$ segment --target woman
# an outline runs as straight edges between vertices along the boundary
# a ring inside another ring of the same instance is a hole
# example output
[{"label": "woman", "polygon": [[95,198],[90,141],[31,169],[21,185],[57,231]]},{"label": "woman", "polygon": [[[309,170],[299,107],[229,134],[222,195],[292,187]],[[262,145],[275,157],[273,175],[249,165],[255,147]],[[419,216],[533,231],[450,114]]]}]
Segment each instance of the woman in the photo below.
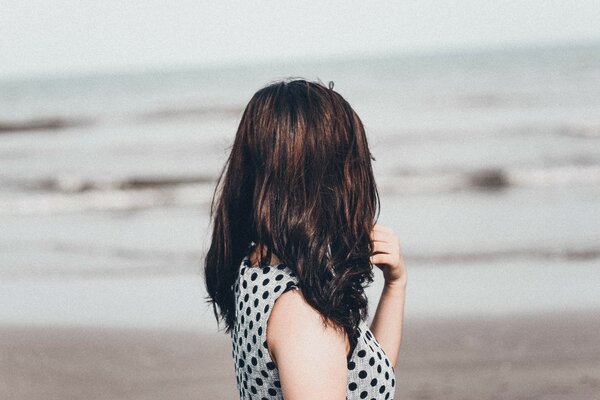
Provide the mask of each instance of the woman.
[{"label": "woman", "polygon": [[[231,335],[239,394],[242,399],[326,399],[393,398],[395,389],[394,371],[400,347],[407,276],[398,239],[390,229],[375,224],[379,200],[371,165],[371,158],[362,122],[346,100],[330,87],[300,79],[289,79],[270,84],[255,93],[243,113],[229,158],[218,183],[212,208],[213,227],[212,240],[205,262],[205,275],[208,294],[218,320],[222,320]],[[366,325],[367,303],[364,287],[373,281],[372,264],[383,270],[385,285],[370,328]]]}]

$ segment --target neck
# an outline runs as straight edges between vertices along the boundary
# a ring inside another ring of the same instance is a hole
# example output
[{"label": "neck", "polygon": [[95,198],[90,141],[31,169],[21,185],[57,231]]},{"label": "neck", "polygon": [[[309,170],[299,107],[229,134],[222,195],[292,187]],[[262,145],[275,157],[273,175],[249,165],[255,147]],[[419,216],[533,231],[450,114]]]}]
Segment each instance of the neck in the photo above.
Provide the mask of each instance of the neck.
[{"label": "neck", "polygon": [[[260,258],[266,258],[268,254],[268,248],[264,245],[260,244],[255,246],[250,253],[249,258],[252,266],[258,266]],[[271,254],[270,264],[276,264],[280,262],[275,254]]]}]

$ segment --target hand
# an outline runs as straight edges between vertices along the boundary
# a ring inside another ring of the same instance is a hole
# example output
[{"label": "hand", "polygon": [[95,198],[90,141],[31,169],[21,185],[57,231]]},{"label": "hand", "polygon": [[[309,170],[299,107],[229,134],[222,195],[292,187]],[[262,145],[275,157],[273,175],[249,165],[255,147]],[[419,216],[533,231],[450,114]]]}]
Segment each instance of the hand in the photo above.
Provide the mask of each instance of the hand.
[{"label": "hand", "polygon": [[374,264],[383,271],[385,281],[386,285],[394,285],[406,286],[407,279],[407,275],[401,251],[400,242],[398,238],[393,231],[389,228],[376,224],[371,233],[371,239],[373,242],[373,254],[370,259],[372,264]]}]

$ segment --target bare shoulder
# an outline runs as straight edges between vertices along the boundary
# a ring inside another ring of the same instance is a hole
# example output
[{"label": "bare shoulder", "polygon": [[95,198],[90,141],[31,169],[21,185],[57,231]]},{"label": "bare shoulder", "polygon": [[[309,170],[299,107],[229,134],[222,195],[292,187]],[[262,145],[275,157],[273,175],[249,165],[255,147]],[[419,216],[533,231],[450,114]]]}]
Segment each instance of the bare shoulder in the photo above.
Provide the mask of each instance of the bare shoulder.
[{"label": "bare shoulder", "polygon": [[347,366],[346,357],[349,347],[349,342],[345,333],[330,324],[324,324],[319,312],[310,306],[299,289],[292,289],[282,294],[275,302],[267,323],[267,342],[271,356],[278,367],[285,398],[309,398],[314,395],[328,393],[327,397],[320,398],[344,398],[347,380]]},{"label": "bare shoulder", "polygon": [[346,338],[345,334],[331,324],[324,324],[320,313],[311,306],[306,300],[301,290],[297,288],[293,288],[279,296],[274,305],[267,324],[267,337],[269,348],[276,348],[278,343],[282,341],[292,341],[288,339],[291,335],[297,339],[305,335],[312,338],[316,335],[320,335],[331,340],[344,342]]},{"label": "bare shoulder", "polygon": [[307,329],[319,329],[323,324],[320,314],[312,307],[307,302],[301,290],[296,287],[284,293],[277,298],[267,324],[267,337],[270,344],[276,342],[279,336],[286,336],[295,332],[299,335],[305,331],[302,327],[307,327]]}]

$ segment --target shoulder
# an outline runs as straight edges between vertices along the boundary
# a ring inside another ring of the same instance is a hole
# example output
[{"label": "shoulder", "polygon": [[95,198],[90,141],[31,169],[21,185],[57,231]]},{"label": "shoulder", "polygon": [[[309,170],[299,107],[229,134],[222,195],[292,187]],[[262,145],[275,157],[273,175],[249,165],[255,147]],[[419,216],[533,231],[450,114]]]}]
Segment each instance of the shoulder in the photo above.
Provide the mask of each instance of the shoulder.
[{"label": "shoulder", "polygon": [[329,323],[324,323],[320,313],[308,304],[300,289],[295,288],[280,295],[275,303],[267,324],[267,339],[269,351],[279,370],[283,390],[286,398],[300,398],[310,396],[307,390],[315,390],[315,393],[326,393],[321,391],[345,395],[347,375],[347,355],[349,347],[347,336],[343,330],[335,327]]}]

